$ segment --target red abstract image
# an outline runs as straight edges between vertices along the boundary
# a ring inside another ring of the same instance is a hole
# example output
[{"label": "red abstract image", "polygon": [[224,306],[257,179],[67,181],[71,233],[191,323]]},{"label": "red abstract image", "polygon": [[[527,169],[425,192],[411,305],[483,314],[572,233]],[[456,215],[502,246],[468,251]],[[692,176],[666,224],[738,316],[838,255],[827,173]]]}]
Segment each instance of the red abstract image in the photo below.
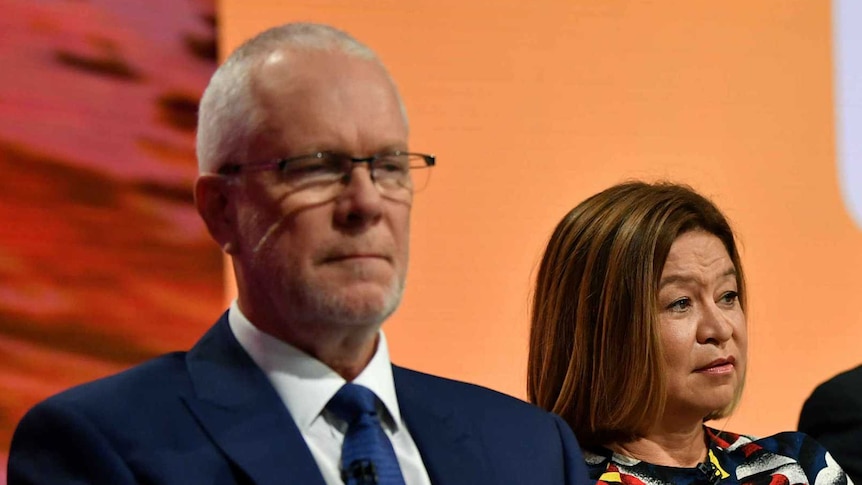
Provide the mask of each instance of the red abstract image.
[{"label": "red abstract image", "polygon": [[35,402],[71,386],[115,372],[165,351],[188,348],[217,317],[223,306],[221,253],[209,238],[193,206],[192,185],[196,172],[194,137],[197,101],[216,65],[215,7],[213,0],[0,0],[0,227],[0,484],[4,484],[9,445],[16,422]]}]

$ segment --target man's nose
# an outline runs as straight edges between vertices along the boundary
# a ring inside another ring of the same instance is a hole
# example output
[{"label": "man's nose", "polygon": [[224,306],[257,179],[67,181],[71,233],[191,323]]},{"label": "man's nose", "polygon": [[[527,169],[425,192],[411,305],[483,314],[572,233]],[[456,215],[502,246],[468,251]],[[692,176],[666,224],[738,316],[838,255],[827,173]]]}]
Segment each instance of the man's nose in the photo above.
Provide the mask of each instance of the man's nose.
[{"label": "man's nose", "polygon": [[378,219],[382,213],[383,207],[383,197],[379,188],[373,178],[370,161],[366,159],[354,159],[354,163],[348,173],[342,190],[337,199],[337,217],[340,222],[345,223],[355,224],[359,221],[372,221]]}]

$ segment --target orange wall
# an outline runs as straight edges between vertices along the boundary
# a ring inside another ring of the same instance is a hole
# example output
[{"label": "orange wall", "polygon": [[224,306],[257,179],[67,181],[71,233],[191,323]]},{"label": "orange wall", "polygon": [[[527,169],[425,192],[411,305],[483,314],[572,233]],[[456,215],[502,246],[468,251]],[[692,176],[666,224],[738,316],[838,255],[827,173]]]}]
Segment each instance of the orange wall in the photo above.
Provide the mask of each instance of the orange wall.
[{"label": "orange wall", "polygon": [[412,262],[405,301],[394,320],[386,324],[396,363],[479,383],[523,397],[527,348],[529,293],[536,265],[551,229],[569,208],[600,189],[628,178],[667,178],[688,183],[714,199],[731,218],[742,237],[743,255],[750,281],[750,372],[742,407],[727,428],[760,435],[794,427],[803,399],[819,381],[860,361],[859,296],[862,292],[862,238],[842,208],[835,168],[829,3],[775,0],[722,2],[598,0],[465,2],[458,0],[310,1],[222,0],[220,19],[225,53],[258,31],[278,23],[302,19],[330,23],[353,33],[379,53],[401,87],[411,119],[413,149],[435,153],[440,159],[429,186],[414,205]]}]

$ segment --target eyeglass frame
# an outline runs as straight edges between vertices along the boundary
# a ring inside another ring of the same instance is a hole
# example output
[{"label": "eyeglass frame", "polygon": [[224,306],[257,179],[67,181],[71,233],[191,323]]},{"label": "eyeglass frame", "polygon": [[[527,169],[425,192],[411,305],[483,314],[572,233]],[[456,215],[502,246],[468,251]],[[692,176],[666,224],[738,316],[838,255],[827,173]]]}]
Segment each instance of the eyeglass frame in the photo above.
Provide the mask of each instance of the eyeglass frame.
[{"label": "eyeglass frame", "polygon": [[375,174],[376,169],[374,165],[375,161],[388,156],[412,156],[424,160],[425,166],[407,167],[408,173],[412,169],[430,169],[436,165],[436,155],[395,150],[382,152],[366,157],[354,157],[348,154],[335,151],[322,151],[295,156],[276,159],[268,161],[245,164],[226,164],[218,169],[217,174],[223,176],[231,177],[245,173],[268,171],[282,172],[292,162],[307,159],[323,159],[327,156],[338,156],[343,161],[349,161],[350,165],[344,172],[343,176],[348,180],[355,164],[367,163],[371,180],[376,183]]}]

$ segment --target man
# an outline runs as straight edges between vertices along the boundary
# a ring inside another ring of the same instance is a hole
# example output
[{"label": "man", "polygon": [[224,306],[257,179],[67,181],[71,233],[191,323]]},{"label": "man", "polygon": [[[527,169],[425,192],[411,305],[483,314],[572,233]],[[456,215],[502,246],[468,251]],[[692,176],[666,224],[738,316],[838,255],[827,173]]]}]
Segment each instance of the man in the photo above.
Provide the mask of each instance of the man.
[{"label": "man", "polygon": [[407,267],[409,218],[413,194],[434,161],[433,156],[409,153],[406,113],[393,82],[373,52],[344,33],[322,25],[294,24],[269,30],[241,46],[215,74],[201,101],[198,139],[199,177],[195,189],[197,207],[214,239],[233,260],[239,298],[192,350],[160,357],[124,373],[67,391],[36,406],[21,422],[14,437],[9,462],[9,484],[314,484],[522,484],[587,483],[585,467],[570,429],[559,418],[517,400],[479,387],[434,377],[390,365],[382,323],[399,305]]},{"label": "man", "polygon": [[843,372],[819,385],[803,405],[799,421],[798,429],[812,437],[826,448],[838,463],[855,483],[862,483],[862,365],[853,369]]}]

